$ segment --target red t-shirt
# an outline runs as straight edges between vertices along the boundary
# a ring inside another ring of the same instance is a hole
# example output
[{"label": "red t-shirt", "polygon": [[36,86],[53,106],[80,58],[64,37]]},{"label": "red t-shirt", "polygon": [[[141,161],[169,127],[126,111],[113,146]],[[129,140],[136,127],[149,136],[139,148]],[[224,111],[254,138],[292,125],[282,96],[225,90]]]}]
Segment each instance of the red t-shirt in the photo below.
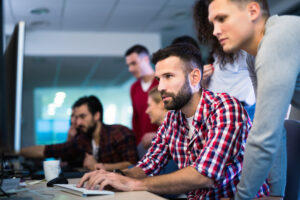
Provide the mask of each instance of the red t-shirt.
[{"label": "red t-shirt", "polygon": [[133,131],[136,135],[136,141],[138,145],[145,133],[150,132],[156,132],[158,128],[158,126],[154,124],[151,124],[149,116],[145,113],[147,106],[148,92],[154,87],[158,85],[158,81],[154,78],[150,86],[147,91],[144,92],[141,85],[141,80],[137,80],[136,82],[132,84],[130,91],[131,98],[133,110],[132,125]]}]

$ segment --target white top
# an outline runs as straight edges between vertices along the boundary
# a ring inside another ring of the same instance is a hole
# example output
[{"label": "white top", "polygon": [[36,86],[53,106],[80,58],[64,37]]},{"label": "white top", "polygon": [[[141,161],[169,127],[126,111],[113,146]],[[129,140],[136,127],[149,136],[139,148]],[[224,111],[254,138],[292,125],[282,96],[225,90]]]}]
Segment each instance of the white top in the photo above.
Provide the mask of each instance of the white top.
[{"label": "white top", "polygon": [[192,124],[194,116],[187,118],[188,123],[189,127],[189,138],[191,139],[193,135],[195,128]]},{"label": "white top", "polygon": [[148,90],[152,83],[152,81],[144,82],[142,79],[141,82],[141,86],[143,91],[146,92]]},{"label": "white top", "polygon": [[93,156],[97,161],[98,159],[99,145],[96,145],[94,138],[92,141],[92,150]]},{"label": "white top", "polygon": [[247,54],[246,52],[242,51],[242,55],[233,63],[228,63],[224,66],[224,70],[221,70],[220,65],[218,58],[214,54],[214,61],[213,65],[215,69],[212,76],[208,89],[213,92],[218,93],[227,93],[236,98],[240,101],[244,102],[248,105],[253,105],[255,102],[255,95],[252,83],[249,75],[246,58]]}]

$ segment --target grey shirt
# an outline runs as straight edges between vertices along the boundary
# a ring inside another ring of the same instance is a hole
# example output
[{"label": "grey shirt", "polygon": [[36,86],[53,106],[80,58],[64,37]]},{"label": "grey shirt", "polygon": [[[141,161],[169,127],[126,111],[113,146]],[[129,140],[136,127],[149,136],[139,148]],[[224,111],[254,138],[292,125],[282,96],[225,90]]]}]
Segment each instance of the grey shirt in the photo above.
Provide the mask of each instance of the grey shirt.
[{"label": "grey shirt", "polygon": [[252,128],[249,134],[246,146],[241,180],[237,187],[238,191],[235,196],[235,199],[249,199],[253,198],[264,181],[267,177],[269,172],[272,180],[270,182],[270,195],[279,195],[283,196],[285,187],[286,159],[284,119],[290,103],[300,109],[300,17],[292,16],[272,16],[267,21],[265,27],[265,34],[259,45],[257,55],[255,59],[255,65],[248,57],[249,71],[252,80],[256,95],[256,109]]}]

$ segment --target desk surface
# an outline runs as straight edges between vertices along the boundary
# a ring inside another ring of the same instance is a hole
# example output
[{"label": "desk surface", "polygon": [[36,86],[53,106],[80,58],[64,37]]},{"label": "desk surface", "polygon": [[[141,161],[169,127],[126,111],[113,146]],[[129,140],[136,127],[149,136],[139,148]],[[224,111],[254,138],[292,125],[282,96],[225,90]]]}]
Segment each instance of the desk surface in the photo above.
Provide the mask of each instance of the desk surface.
[{"label": "desk surface", "polygon": [[[34,185],[29,185],[22,191],[17,193],[18,198],[19,197],[29,197],[33,200],[43,200],[41,199],[50,200],[80,200],[84,199],[89,200],[132,200],[138,199],[149,200],[163,200],[165,199],[152,193],[146,191],[124,192],[117,192],[113,195],[96,196],[82,197],[62,191],[61,190],[61,189],[49,187],[46,186],[46,181],[42,182]],[[69,183],[77,183],[79,179],[69,179]]]}]

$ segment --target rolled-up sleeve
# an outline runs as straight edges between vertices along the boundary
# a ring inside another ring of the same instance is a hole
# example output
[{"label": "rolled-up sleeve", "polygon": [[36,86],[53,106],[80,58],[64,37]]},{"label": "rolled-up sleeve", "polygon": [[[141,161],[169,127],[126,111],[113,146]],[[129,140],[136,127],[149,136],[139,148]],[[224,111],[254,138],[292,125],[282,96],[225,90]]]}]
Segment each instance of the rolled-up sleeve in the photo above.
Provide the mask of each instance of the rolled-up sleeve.
[{"label": "rolled-up sleeve", "polygon": [[169,154],[168,149],[169,145],[167,140],[168,140],[166,136],[168,132],[168,128],[169,120],[166,120],[170,117],[170,113],[168,113],[168,114],[165,121],[164,122],[159,128],[157,132],[156,137],[153,139],[152,144],[146,155],[138,163],[136,166],[142,168],[145,173],[149,176],[155,175],[158,174],[163,167],[167,162],[169,158]]}]

